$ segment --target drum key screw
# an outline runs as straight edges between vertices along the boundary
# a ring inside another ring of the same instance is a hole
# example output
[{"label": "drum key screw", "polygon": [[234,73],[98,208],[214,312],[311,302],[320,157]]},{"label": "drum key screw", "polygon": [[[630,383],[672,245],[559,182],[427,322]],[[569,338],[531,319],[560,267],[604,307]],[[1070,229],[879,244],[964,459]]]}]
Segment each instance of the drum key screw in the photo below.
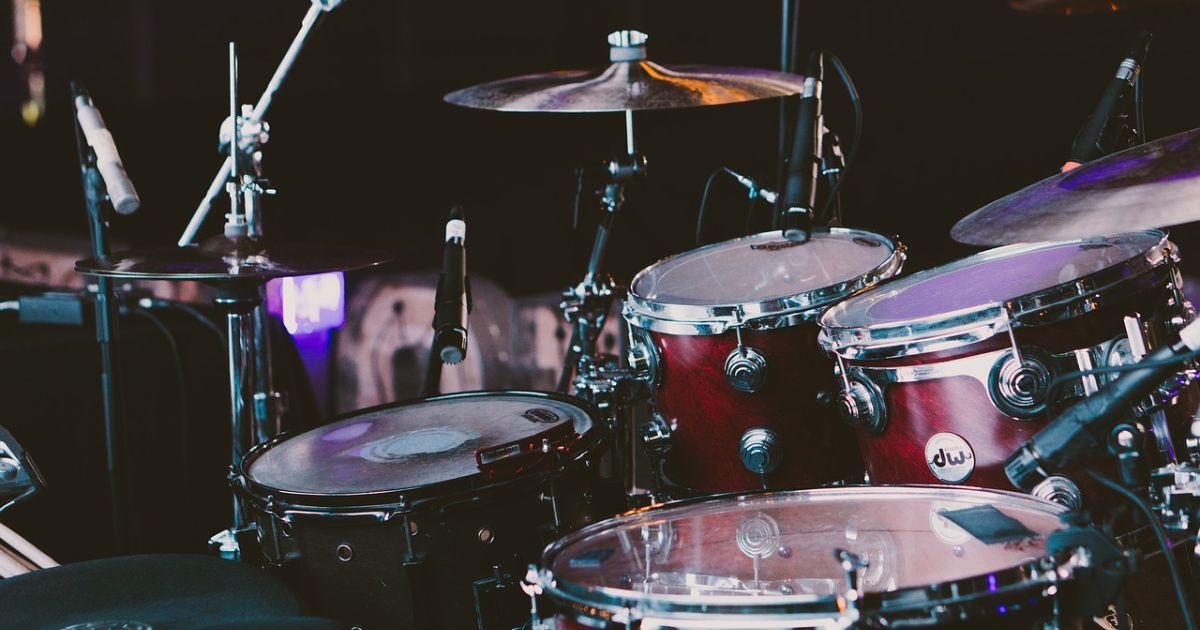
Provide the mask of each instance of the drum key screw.
[{"label": "drum key screw", "polygon": [[343,543],[337,546],[335,553],[339,560],[343,562],[349,562],[353,557],[353,551],[350,545]]},{"label": "drum key screw", "polygon": [[792,554],[791,548],[786,546],[779,546],[778,553],[781,558],[790,558]]}]

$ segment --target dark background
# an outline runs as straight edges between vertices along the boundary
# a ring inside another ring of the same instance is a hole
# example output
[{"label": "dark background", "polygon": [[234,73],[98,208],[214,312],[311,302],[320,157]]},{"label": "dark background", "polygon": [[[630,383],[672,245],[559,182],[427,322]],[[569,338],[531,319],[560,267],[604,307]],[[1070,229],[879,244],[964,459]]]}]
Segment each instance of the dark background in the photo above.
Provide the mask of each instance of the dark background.
[{"label": "dark background", "polygon": [[[280,193],[267,208],[267,232],[272,238],[382,247],[399,253],[398,270],[436,267],[448,206],[466,204],[471,232],[469,267],[518,293],[553,290],[574,280],[585,260],[590,231],[570,231],[575,165],[601,160],[624,147],[621,115],[531,115],[462,110],[441,102],[443,93],[482,81],[550,69],[599,67],[607,63],[606,32],[632,26],[650,33],[650,58],[661,63],[700,63],[778,67],[779,1],[625,1],[416,2],[411,0],[350,0],[325,18],[268,116],[273,132],[265,164]],[[800,50],[824,47],[841,56],[862,91],[866,120],[861,156],[844,196],[847,224],[901,237],[910,249],[910,271],[972,252],[949,241],[949,228],[961,215],[1055,171],[1139,26],[1156,33],[1144,77],[1147,127],[1152,138],[1199,126],[1200,44],[1196,6],[1073,17],[1019,13],[996,0],[802,1]],[[109,124],[145,203],[138,215],[116,221],[115,237],[140,245],[168,244],[177,239],[219,164],[214,137],[227,108],[226,42],[240,43],[243,102],[254,102],[309,6],[304,0],[175,1],[129,0],[56,0],[43,3],[49,112],[35,129],[26,128],[19,117],[20,82],[15,64],[0,59],[1,225],[85,234],[66,87],[70,78],[84,80]],[[777,103],[764,102],[696,110],[655,112],[636,116],[640,149],[650,158],[650,177],[629,192],[609,260],[622,282],[657,258],[690,248],[700,193],[708,173],[721,164],[762,176],[774,173]],[[746,200],[732,182],[718,182],[706,235],[710,241],[735,235],[742,229]],[[845,94],[831,77],[826,87],[829,123],[849,138],[851,123]],[[5,5],[0,42],[11,32]],[[221,220],[211,215],[205,234],[217,232]]]}]

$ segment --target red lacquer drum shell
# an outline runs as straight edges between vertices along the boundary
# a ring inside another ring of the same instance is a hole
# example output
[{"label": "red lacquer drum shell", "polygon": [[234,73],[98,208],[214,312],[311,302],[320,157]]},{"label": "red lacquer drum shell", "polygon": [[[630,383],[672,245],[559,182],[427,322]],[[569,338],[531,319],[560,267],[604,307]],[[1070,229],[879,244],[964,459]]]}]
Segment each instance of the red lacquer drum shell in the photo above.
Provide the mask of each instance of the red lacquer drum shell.
[{"label": "red lacquer drum shell", "polygon": [[[1012,489],[1003,471],[1004,459],[1051,420],[1055,412],[1114,377],[1102,375],[1070,380],[1053,392],[1046,391],[1056,376],[1084,369],[1133,362],[1194,316],[1179,289],[1176,250],[1161,231],[1148,231],[1088,240],[1002,247],[907,277],[834,306],[821,317],[821,344],[837,357],[842,389],[838,405],[843,417],[857,428],[863,459],[872,483],[946,483]],[[1176,458],[1195,388],[1187,386],[1164,404],[1166,410],[1141,418],[1154,462]],[[1076,478],[1069,474],[1035,490],[1035,494],[1076,505],[1081,497]]]},{"label": "red lacquer drum shell", "polygon": [[671,441],[664,471],[670,483],[692,489],[714,491],[802,487],[853,477],[861,468],[853,437],[819,397],[833,389],[832,364],[816,344],[816,317],[830,305],[898,273],[905,258],[903,248],[884,236],[858,230],[835,228],[815,232],[805,244],[786,241],[775,231],[714,244],[660,261],[634,277],[623,313],[631,328],[631,363],[651,379],[656,422]]}]

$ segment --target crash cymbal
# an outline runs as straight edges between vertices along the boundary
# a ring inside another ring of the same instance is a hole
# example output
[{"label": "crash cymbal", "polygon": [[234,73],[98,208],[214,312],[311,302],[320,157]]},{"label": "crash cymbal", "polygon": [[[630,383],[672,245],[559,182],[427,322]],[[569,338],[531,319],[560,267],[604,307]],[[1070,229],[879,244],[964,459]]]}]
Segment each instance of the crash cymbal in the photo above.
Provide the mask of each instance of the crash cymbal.
[{"label": "crash cymbal", "polygon": [[1173,5],[1184,4],[1183,0],[1012,0],[1009,7],[1024,12],[1034,13],[1076,15],[1119,12],[1143,9],[1150,9]]},{"label": "crash cymbal", "polygon": [[308,245],[272,243],[250,238],[232,239],[217,237],[197,246],[167,247],[114,253],[103,261],[91,258],[76,262],[76,270],[84,274],[122,278],[217,282],[245,280],[262,281],[274,278],[367,268],[389,261],[392,257],[382,252],[324,245]]},{"label": "crash cymbal", "polygon": [[1200,129],[1194,129],[1097,159],[1073,170],[1053,176],[991,203],[960,220],[951,231],[953,240],[972,245],[993,245],[1086,238],[1182,224],[1200,220]]},{"label": "crash cymbal", "polygon": [[525,112],[600,112],[678,108],[728,104],[792,95],[802,91],[803,80],[800,76],[760,69],[695,65],[663,66],[646,59],[645,34],[635,31],[619,31],[609,35],[611,65],[598,71],[568,70],[529,75],[486,83],[453,92],[443,98],[451,104],[480,109]]}]

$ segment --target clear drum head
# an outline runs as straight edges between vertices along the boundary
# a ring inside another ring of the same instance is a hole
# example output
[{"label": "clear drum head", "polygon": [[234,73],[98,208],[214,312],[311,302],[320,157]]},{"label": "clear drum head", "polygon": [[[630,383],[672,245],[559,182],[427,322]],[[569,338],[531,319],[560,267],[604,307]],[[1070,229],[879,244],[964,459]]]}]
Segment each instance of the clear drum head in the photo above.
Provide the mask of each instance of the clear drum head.
[{"label": "clear drum head", "polygon": [[563,397],[521,392],[482,392],[463,395],[451,395],[372,409],[283,440],[247,456],[246,476],[252,483],[275,491],[310,496],[350,496],[380,494],[420,488],[470,477],[480,473],[479,452],[501,457],[505,448],[541,434],[562,435],[568,422],[577,435],[587,435],[594,424],[587,410]]},{"label": "clear drum head", "polygon": [[[542,583],[563,609],[592,614],[629,610],[647,620],[685,619],[699,613],[743,619],[745,623],[721,627],[808,627],[786,624],[838,614],[839,599],[847,594],[846,572],[835,557],[836,550],[847,550],[868,562],[859,575],[863,592],[869,596],[894,595],[887,607],[902,610],[906,601],[937,605],[926,597],[912,597],[912,593],[934,586],[967,596],[976,588],[985,593],[1035,579],[1028,566],[1045,556],[1046,536],[1061,528],[1062,507],[1020,494],[977,489],[892,486],[811,490],[717,498],[642,511],[594,525],[550,546],[543,555]],[[766,625],[756,616],[780,620],[784,625]]]},{"label": "clear drum head", "polygon": [[793,243],[782,238],[778,230],[714,244],[665,259],[640,272],[632,282],[625,314],[634,325],[653,330],[666,330],[672,324],[700,324],[712,329],[692,331],[700,333],[720,333],[739,316],[746,320],[817,309],[898,273],[904,259],[903,249],[887,238],[870,232],[833,227],[827,231],[817,231],[806,243]]},{"label": "clear drum head", "polygon": [[911,347],[907,345],[927,338],[975,340],[1007,329],[1009,317],[1017,321],[1023,315],[1094,294],[1164,263],[1165,234],[1156,230],[1116,236],[1066,242],[1001,247],[896,280],[876,290],[847,299],[826,311],[821,317],[822,339],[827,348],[855,358],[855,351],[875,345],[886,355],[886,348],[902,348],[901,354],[947,347]]}]

